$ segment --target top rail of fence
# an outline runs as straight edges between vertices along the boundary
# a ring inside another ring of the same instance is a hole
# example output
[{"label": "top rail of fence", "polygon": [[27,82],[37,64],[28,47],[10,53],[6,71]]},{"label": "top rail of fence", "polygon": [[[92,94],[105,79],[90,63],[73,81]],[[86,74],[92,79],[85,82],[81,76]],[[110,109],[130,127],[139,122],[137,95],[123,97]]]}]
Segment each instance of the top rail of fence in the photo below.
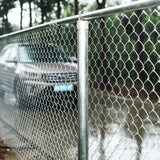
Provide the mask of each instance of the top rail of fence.
[{"label": "top rail of fence", "polygon": [[47,23],[46,23],[32,27],[18,31],[7,34],[0,36],[0,39],[16,35],[24,33],[33,31],[38,30],[56,25],[73,22],[77,21],[79,17],[80,18],[86,20],[90,20],[96,18],[104,16],[107,16],[119,13],[125,12],[138,10],[143,9],[145,9],[149,7],[155,7],[160,5],[160,0],[141,0],[143,1],[130,2],[132,3],[120,5],[106,8],[90,12],[81,14],[80,16],[78,15],[61,19],[54,20]]}]

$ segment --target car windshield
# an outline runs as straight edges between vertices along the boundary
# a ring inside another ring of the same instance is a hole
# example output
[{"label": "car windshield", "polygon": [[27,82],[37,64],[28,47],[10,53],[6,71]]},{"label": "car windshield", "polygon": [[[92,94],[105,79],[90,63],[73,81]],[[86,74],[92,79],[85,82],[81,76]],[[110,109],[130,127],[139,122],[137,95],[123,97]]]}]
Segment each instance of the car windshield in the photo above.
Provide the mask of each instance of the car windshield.
[{"label": "car windshield", "polygon": [[60,47],[54,46],[49,45],[49,46],[34,47],[32,46],[19,46],[19,58],[20,62],[25,63],[33,63],[31,62],[38,63],[48,63],[63,62],[67,63],[72,61],[70,59]]}]

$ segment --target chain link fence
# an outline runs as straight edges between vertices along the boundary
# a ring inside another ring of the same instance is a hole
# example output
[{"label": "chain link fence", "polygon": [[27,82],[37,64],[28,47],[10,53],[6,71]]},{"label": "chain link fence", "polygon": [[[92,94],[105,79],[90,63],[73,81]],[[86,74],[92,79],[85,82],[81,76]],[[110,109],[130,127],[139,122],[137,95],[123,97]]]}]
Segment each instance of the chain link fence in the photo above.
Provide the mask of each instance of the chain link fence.
[{"label": "chain link fence", "polygon": [[90,24],[89,63],[90,87],[89,119],[90,127],[90,144],[89,142],[90,159],[99,159],[103,160],[108,159],[129,159],[137,160],[144,159],[160,159],[160,154],[158,154],[160,141],[159,140],[159,129],[160,123],[159,118],[160,114],[159,110],[160,104],[160,60],[159,62],[160,54],[160,22],[159,24],[160,16],[158,8],[150,8],[145,10],[141,10],[114,15],[94,20]]},{"label": "chain link fence", "polygon": [[8,142],[13,148],[17,154],[21,159],[69,159],[75,159],[77,156],[77,128],[78,124],[77,119],[78,108],[77,103],[77,83],[78,79],[77,72],[76,52],[75,29],[76,29],[75,24],[62,25],[57,25],[39,30],[29,32],[15,36],[8,37],[4,43],[2,39],[2,45],[0,73],[1,77],[0,79],[2,88],[1,95],[1,104],[0,102],[1,111],[0,116],[2,121],[10,127],[9,135],[5,134],[10,137]]},{"label": "chain link fence", "polygon": [[[159,119],[160,115],[160,41],[160,11],[157,3],[156,7],[144,7],[147,8],[128,12],[112,13],[108,16],[106,16],[89,20],[88,39],[88,77],[89,89],[88,132],[88,158],[94,160],[141,160],[160,159],[159,149],[160,143],[160,123]],[[79,127],[78,114],[78,67],[77,52],[78,48],[77,33],[77,27],[75,22],[65,23],[51,23],[49,26],[11,35],[5,37],[1,37],[0,44],[1,51],[0,56],[0,129],[0,135],[3,139],[14,151],[19,159],[34,160],[78,159],[78,133]]]}]

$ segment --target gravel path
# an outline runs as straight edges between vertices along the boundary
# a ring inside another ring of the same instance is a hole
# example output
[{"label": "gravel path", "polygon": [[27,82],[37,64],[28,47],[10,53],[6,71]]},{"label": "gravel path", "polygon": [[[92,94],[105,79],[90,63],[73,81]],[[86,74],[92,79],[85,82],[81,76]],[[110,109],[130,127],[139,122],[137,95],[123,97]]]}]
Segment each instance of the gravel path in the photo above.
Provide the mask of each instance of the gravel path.
[{"label": "gravel path", "polygon": [[3,141],[0,137],[0,160],[18,160],[15,155],[12,151],[11,149],[10,151],[10,147],[9,149],[6,144],[5,145]]}]

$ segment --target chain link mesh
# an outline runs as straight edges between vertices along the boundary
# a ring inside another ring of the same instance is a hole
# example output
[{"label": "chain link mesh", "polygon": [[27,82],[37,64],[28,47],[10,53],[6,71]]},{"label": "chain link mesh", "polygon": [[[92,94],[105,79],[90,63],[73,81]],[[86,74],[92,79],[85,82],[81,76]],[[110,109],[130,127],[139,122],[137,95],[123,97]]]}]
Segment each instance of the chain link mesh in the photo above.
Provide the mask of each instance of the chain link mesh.
[{"label": "chain link mesh", "polygon": [[114,160],[137,160],[144,159],[160,159],[159,148],[160,141],[159,140],[159,129],[160,123],[159,118],[160,114],[159,110],[160,104],[160,81],[159,83],[160,77],[160,43],[159,39],[160,31],[160,22],[159,11],[156,9],[149,9],[145,10],[140,10],[133,12],[119,14],[90,21],[89,56],[90,93],[89,114],[89,159]]},{"label": "chain link mesh", "polygon": [[44,29],[36,31],[33,31],[9,38],[4,42],[1,43],[2,47],[0,65],[1,98],[0,105],[1,109],[0,116],[1,120],[8,129],[5,133],[0,136],[5,137],[8,145],[12,147],[19,158],[30,160],[34,159],[38,160],[55,159],[76,159],[77,155],[77,136],[77,128],[78,124],[77,119],[77,114],[78,110],[77,103],[77,66],[76,59],[77,53],[75,52],[76,48],[76,37],[75,24],[69,24],[65,25],[57,25]]},{"label": "chain link mesh", "polygon": [[[160,141],[160,123],[159,119],[160,113],[159,109],[160,105],[160,36],[160,14],[157,8],[147,9],[113,15],[89,21],[89,159],[96,160],[138,160],[143,159],[148,160],[153,159],[157,160],[160,159],[159,149]],[[57,159],[78,159],[78,112],[77,83],[78,79],[77,74],[78,73],[76,60],[77,54],[77,36],[76,25],[73,23],[64,25],[54,25],[47,28],[6,38],[0,42],[0,47],[2,51],[0,55],[0,121],[0,130],[3,130],[0,135],[4,140],[15,152],[19,159],[36,160],[42,159],[46,160]]]}]

